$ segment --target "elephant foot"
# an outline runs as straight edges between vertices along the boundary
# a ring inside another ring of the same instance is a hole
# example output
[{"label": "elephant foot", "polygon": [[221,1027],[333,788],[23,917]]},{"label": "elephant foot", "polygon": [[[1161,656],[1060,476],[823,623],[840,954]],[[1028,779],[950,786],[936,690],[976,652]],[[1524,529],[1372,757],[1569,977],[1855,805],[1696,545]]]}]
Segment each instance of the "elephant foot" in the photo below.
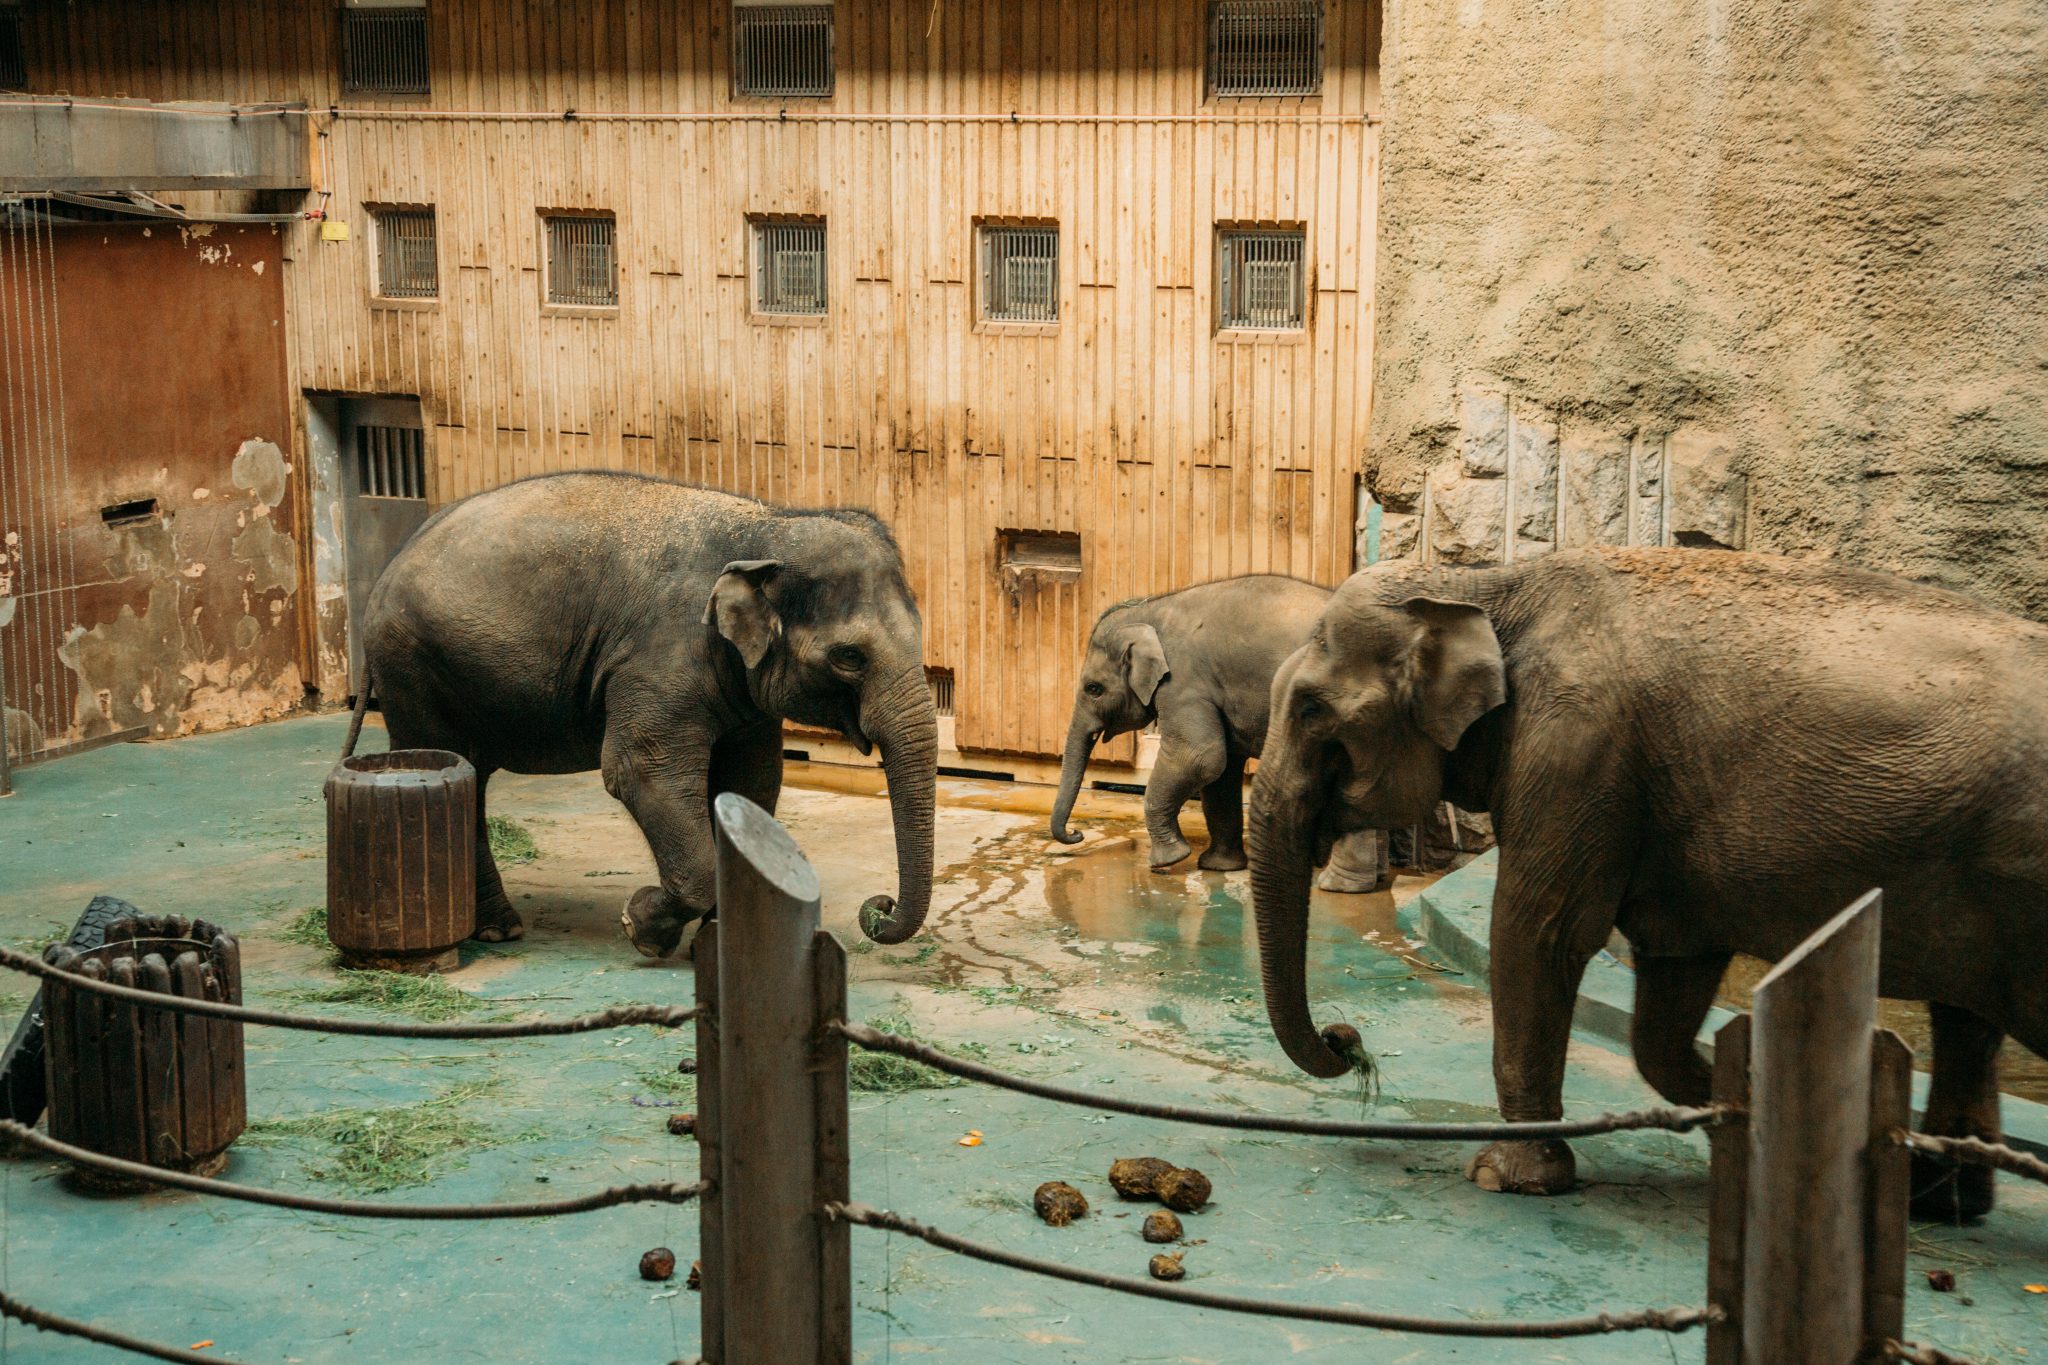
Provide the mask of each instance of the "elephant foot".
[{"label": "elephant foot", "polygon": [[1168,841],[1154,839],[1151,844],[1150,867],[1156,871],[1163,871],[1187,858],[1192,852],[1191,846],[1182,838],[1176,837]]},{"label": "elephant foot", "polygon": [[1333,860],[1319,873],[1315,886],[1322,891],[1341,894],[1366,894],[1380,891],[1390,884],[1392,878],[1382,878],[1376,871],[1366,872],[1340,866]]},{"label": "elephant foot", "polygon": [[1961,1164],[1928,1154],[1916,1152],[1911,1157],[1910,1187],[1912,1191],[1909,1214],[1917,1220],[1959,1225],[1981,1218],[1994,1208],[1994,1171],[1989,1168]]},{"label": "elephant foot", "polygon": [[1551,1195],[1569,1192],[1576,1186],[1575,1157],[1569,1145],[1561,1140],[1499,1141],[1488,1146],[1473,1157],[1466,1170],[1466,1176],[1484,1190],[1529,1195]]},{"label": "elephant foot", "polygon": [[524,937],[524,921],[504,894],[500,894],[479,902],[476,909],[476,926],[471,936],[473,940],[485,943],[495,943],[519,940]]},{"label": "elephant foot", "polygon": [[1198,867],[1203,870],[1218,872],[1230,872],[1242,870],[1248,866],[1248,859],[1242,848],[1222,848],[1213,844],[1198,858]]},{"label": "elephant foot", "polygon": [[626,937],[641,955],[663,959],[674,952],[693,916],[680,909],[675,901],[658,885],[638,889],[628,901],[621,915],[621,925]]}]

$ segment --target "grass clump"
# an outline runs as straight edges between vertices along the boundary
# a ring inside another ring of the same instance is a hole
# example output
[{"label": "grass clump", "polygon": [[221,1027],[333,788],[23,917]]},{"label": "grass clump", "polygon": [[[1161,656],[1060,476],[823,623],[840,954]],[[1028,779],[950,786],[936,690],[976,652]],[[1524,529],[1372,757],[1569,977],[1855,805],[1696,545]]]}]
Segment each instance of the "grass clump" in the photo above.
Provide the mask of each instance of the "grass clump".
[{"label": "grass clump", "polygon": [[696,1075],[684,1074],[673,1068],[657,1068],[641,1072],[635,1077],[636,1083],[647,1091],[674,1099],[688,1099],[696,1095]]},{"label": "grass clump", "polygon": [[304,947],[325,950],[333,948],[328,932],[328,912],[325,905],[305,908],[291,919],[279,933],[278,937],[284,942]]},{"label": "grass clump", "polygon": [[501,865],[515,865],[533,862],[540,856],[538,848],[530,832],[516,821],[503,816],[488,816],[485,821],[487,842],[494,860]]},{"label": "grass clump", "polygon": [[489,1002],[457,989],[437,975],[420,976],[380,970],[344,971],[334,985],[299,989],[287,993],[287,999],[306,1004],[351,1004],[428,1021],[443,1021],[489,1007]]},{"label": "grass clump", "polygon": [[[874,1052],[852,1047],[848,1059],[849,1089],[873,1093],[901,1093],[925,1089],[949,1088],[965,1083],[927,1065],[888,1053]],[[917,1037],[908,1015],[898,1013],[871,1018],[866,1022],[870,1028],[907,1038]]]},{"label": "grass clump", "polygon": [[246,1136],[258,1142],[279,1138],[308,1138],[331,1145],[332,1157],[306,1165],[307,1176],[363,1193],[379,1193],[427,1183],[438,1172],[465,1164],[459,1159],[448,1163],[450,1156],[536,1137],[528,1131],[507,1132],[462,1113],[462,1107],[492,1089],[492,1081],[464,1083],[431,1098],[403,1106],[326,1111],[296,1118],[259,1120],[249,1124]]}]

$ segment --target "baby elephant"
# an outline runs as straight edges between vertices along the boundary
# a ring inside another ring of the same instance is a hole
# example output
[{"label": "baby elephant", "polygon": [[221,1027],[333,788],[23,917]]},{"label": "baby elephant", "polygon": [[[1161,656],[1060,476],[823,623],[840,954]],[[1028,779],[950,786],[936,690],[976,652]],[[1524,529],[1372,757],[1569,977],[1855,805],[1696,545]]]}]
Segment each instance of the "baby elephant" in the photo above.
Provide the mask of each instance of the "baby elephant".
[{"label": "baby elephant", "polygon": [[[1259,755],[1266,739],[1271,683],[1281,663],[1301,644],[1328,602],[1330,589],[1278,575],[1248,575],[1118,604],[1103,613],[1092,630],[1064,751],[1062,778],[1050,825],[1051,837],[1071,845],[1083,837],[1067,826],[1090,754],[1097,740],[1142,729],[1157,720],[1161,743],[1144,801],[1152,868],[1163,871],[1192,852],[1179,827],[1179,809],[1199,793],[1211,842],[1197,864],[1207,871],[1244,869],[1242,785],[1246,761]],[[1326,891],[1354,893],[1376,891],[1388,882],[1384,836],[1368,829],[1339,840],[1317,884]]]}]

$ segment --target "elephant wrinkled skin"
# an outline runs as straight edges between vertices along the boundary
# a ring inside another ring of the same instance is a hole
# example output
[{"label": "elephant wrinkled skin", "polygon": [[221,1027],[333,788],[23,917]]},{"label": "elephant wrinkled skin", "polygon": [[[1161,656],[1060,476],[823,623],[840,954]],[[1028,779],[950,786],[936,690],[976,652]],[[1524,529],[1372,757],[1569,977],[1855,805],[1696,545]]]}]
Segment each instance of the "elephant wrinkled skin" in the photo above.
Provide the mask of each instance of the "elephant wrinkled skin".
[{"label": "elephant wrinkled skin", "polygon": [[[1329,1077],[1344,1069],[1311,1024],[1303,971],[1309,871],[1316,849],[1347,830],[1414,822],[1440,797],[1493,815],[1501,854],[1491,933],[1495,1073],[1501,1114],[1512,1121],[1559,1118],[1567,1039],[1583,967],[1618,927],[1637,957],[1633,1052],[1643,1076],[1672,1103],[1704,1103],[1711,1077],[1693,1042],[1733,953],[1777,959],[1870,886],[1884,891],[1881,987],[1885,996],[1929,1001],[1936,1043],[1928,1131],[1997,1137],[1996,1049],[2002,1034],[2048,1053],[2048,630],[1946,591],[1846,566],[1719,551],[1616,549],[1551,554],[1525,566],[1460,572],[1385,565],[1353,576],[1274,680],[1272,729],[1251,798],[1250,837],[1264,992],[1278,1042],[1303,1070]],[[1468,1174],[1488,1188],[1547,1193],[1571,1186],[1574,1160],[1565,1143],[1512,1143],[1480,1152]],[[1920,1211],[1970,1216],[1991,1206],[1989,1171],[1966,1171],[1917,1188]]]},{"label": "elephant wrinkled skin", "polygon": [[467,756],[478,773],[478,938],[516,938],[523,932],[483,837],[483,795],[492,772],[559,773],[601,770],[607,790],[630,810],[655,855],[661,884],[634,892],[622,917],[629,940],[650,957],[673,952],[690,921],[712,913],[715,884],[711,800],[735,790],[773,812],[781,786],[783,718],[839,730],[864,751],[881,749],[897,847],[898,893],[863,906],[861,927],[880,942],[901,942],[920,928],[930,899],[938,727],[923,667],[920,617],[888,529],[868,512],[786,510],[724,493],[626,473],[586,472],[524,479],[455,503],[432,516],[385,569],[361,626],[369,672],[394,748],[444,748]]}]

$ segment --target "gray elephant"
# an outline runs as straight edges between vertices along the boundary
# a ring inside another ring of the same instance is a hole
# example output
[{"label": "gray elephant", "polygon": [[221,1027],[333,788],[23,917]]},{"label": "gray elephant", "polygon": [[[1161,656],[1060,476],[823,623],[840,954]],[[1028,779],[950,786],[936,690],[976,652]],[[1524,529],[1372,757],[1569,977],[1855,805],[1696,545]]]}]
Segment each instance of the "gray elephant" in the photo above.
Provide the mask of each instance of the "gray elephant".
[{"label": "gray elephant", "polygon": [[[1632,1049],[1641,1074],[1671,1102],[1708,1100],[1711,1073],[1693,1043],[1733,953],[1777,959],[1872,885],[1884,890],[1881,989],[1886,996],[1929,1002],[1935,1042],[1927,1130],[1995,1139],[2000,1131],[1995,1055],[2002,1034],[2048,1052],[2048,630],[1946,591],[1851,567],[1716,551],[1633,549],[1558,553],[1508,569],[1456,572],[1385,566],[1354,575],[1274,681],[1272,731],[1250,803],[1254,902],[1268,1015],[1286,1055],[1310,1074],[1335,1077],[1345,1066],[1312,1025],[1303,976],[1308,883],[1318,850],[1346,829],[1417,821],[1440,797],[1493,815],[1501,853],[1491,932],[1495,1078],[1501,1115],[1513,1121],[1558,1119],[1573,1002],[1585,964],[1618,927],[1637,957]],[[1512,1142],[1480,1151],[1467,1173],[1485,1188],[1551,1194],[1575,1183],[1575,1158],[1563,1142]],[[1916,1172],[1920,1213],[1971,1216],[1991,1207],[1990,1171]]]},{"label": "gray elephant", "polygon": [[523,931],[482,835],[484,790],[492,772],[565,773],[596,769],[648,838],[661,884],[636,890],[621,917],[629,940],[650,957],[673,952],[690,921],[712,913],[715,881],[710,806],[717,793],[735,790],[773,812],[783,773],[782,719],[840,730],[865,753],[880,746],[895,827],[898,891],[862,906],[861,927],[879,942],[903,942],[921,926],[930,900],[937,737],[935,713],[921,661],[921,621],[890,532],[869,512],[795,510],[629,473],[585,472],[524,479],[452,504],[429,519],[388,566],[372,594],[362,629],[366,660],[394,747],[452,749],[478,769],[478,939],[518,938]]},{"label": "gray elephant", "polygon": [[[1309,632],[1331,591],[1306,581],[1275,575],[1247,575],[1117,604],[1100,615],[1090,635],[1064,750],[1061,782],[1049,825],[1052,838],[1071,845],[1083,837],[1067,825],[1095,743],[1158,722],[1161,746],[1144,795],[1152,868],[1163,871],[1192,852],[1178,825],[1182,805],[1199,794],[1211,840],[1197,865],[1207,871],[1233,871],[1247,866],[1242,836],[1244,769],[1265,744],[1273,673]],[[1378,891],[1387,881],[1385,842],[1375,830],[1344,839],[1318,881],[1324,891]]]}]

